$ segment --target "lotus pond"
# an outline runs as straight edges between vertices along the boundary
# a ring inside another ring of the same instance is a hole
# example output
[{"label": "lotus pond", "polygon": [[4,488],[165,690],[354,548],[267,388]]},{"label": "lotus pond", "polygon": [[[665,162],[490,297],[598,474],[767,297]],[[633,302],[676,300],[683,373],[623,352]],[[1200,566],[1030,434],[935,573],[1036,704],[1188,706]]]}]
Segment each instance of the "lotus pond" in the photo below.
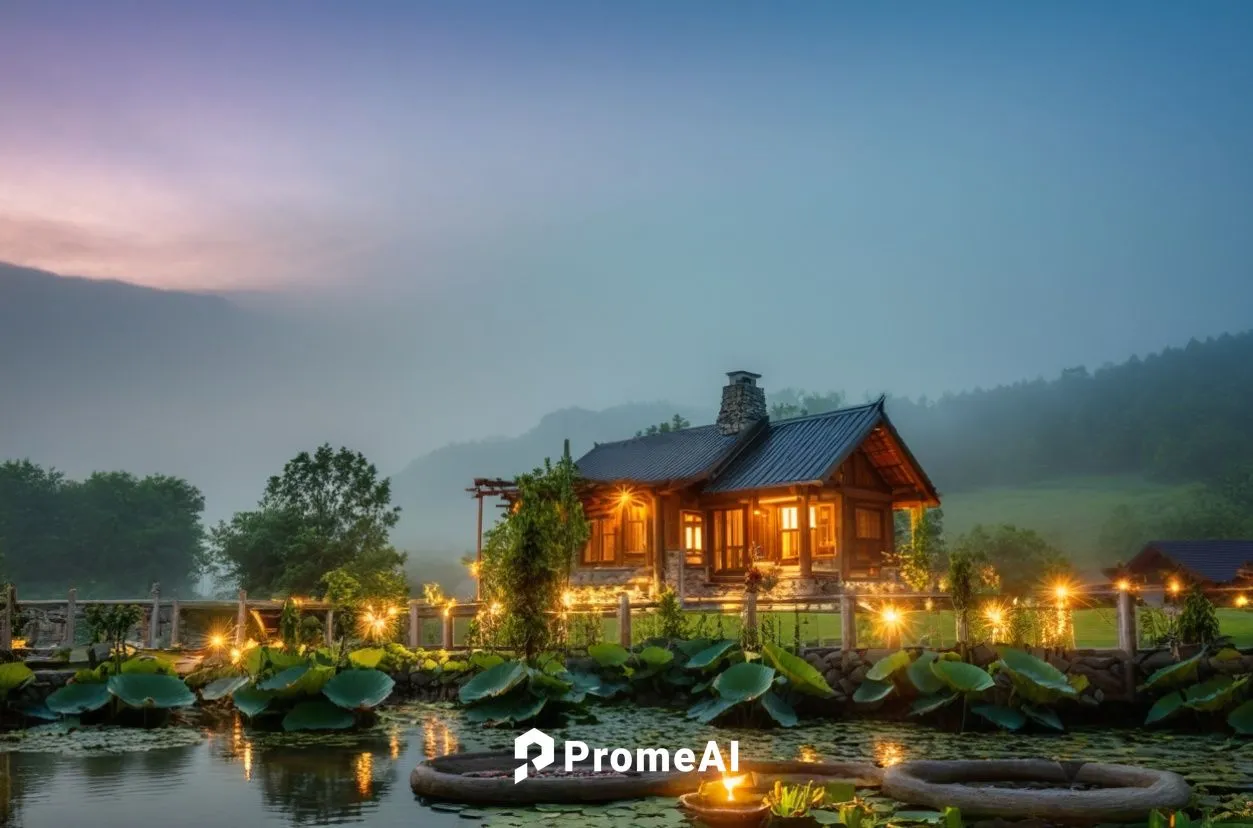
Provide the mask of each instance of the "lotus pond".
[{"label": "lotus pond", "polygon": [[[363,732],[328,734],[257,733],[233,719],[148,730],[129,728],[77,728],[57,723],[0,738],[0,824],[36,828],[88,823],[103,826],[164,825],[300,825],[366,822],[373,826],[613,825],[662,826],[687,824],[667,800],[649,800],[603,806],[539,806],[534,809],[459,809],[418,803],[408,788],[408,772],[425,758],[461,751],[511,748],[514,731],[485,729],[465,721],[461,711],[445,705],[403,705],[383,711],[376,726]],[[825,722],[791,730],[741,730],[703,726],[676,712],[622,706],[597,708],[595,721],[552,730],[557,739],[577,738],[590,744],[621,747],[702,746],[708,739],[740,740],[740,755],[747,759],[870,759],[884,765],[915,758],[1042,757],[1130,763],[1180,772],[1197,788],[1201,806],[1237,813],[1253,800],[1253,744],[1219,735],[1185,735],[1140,731],[1078,730],[1054,736],[975,733],[960,735],[919,726],[870,722]],[[886,818],[898,807],[895,802],[869,797]]]}]

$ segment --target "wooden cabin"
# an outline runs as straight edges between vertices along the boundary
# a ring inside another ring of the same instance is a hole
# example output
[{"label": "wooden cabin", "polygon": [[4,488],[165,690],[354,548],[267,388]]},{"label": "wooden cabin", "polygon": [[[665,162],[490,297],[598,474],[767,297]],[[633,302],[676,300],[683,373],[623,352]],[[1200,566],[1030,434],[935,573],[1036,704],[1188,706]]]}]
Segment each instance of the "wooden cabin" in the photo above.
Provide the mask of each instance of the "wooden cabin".
[{"label": "wooden cabin", "polygon": [[742,591],[745,572],[754,562],[778,575],[776,594],[818,594],[835,582],[886,580],[885,558],[894,548],[894,510],[921,510],[939,505],[939,494],[886,415],[883,399],[861,406],[771,422],[759,375],[740,371],[729,373],[716,423],[597,445],[576,462],[586,485],[584,503],[592,534],[580,557],[574,579],[575,585],[629,588],[648,594],[667,584],[686,596]]}]

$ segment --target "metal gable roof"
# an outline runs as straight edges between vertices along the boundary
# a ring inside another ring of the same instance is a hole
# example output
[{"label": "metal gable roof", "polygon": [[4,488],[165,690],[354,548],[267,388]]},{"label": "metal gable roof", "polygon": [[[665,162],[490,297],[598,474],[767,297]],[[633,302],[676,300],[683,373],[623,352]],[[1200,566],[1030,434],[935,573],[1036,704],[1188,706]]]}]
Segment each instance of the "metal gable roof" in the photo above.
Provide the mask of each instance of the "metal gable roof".
[{"label": "metal gable roof", "polygon": [[817,481],[855,450],[884,418],[883,403],[881,399],[874,403],[821,414],[770,423],[764,433],[743,450],[713,481],[704,487],[705,492],[728,492]]},{"label": "metal gable roof", "polygon": [[740,441],[741,435],[723,436],[715,424],[650,435],[596,446],[577,461],[576,466],[585,479],[599,482],[632,481],[640,483],[656,483],[700,477],[710,471],[733,450]]},{"label": "metal gable roof", "polygon": [[1253,563],[1253,540],[1192,540],[1188,541],[1155,541],[1146,545],[1145,550],[1154,550],[1195,574],[1213,583],[1226,583],[1236,580],[1239,569]]}]

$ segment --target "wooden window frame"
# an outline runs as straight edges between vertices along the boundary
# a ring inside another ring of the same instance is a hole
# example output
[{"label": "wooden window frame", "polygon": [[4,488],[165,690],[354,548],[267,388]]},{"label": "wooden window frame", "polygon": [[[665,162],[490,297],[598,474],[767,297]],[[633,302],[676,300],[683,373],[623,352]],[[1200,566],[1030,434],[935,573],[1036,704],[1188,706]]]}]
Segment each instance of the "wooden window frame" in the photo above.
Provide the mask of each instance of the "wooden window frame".
[{"label": "wooden window frame", "polygon": [[[833,559],[839,556],[838,519],[837,504],[830,502],[818,502],[810,504],[811,558],[816,559]],[[830,535],[830,543],[825,545],[821,543],[820,526],[821,522],[820,518],[825,511],[831,517],[828,524]]]},{"label": "wooden window frame", "polygon": [[705,537],[704,516],[702,512],[687,510],[680,510],[680,539],[683,552],[685,565],[692,566],[703,566],[705,562],[704,554],[705,544]]},{"label": "wooden window frame", "polygon": [[[729,508],[715,508],[712,512],[714,524],[712,533],[715,571],[722,574],[735,574],[747,571],[748,543],[747,539],[749,516],[748,510],[743,507],[733,507]],[[729,547],[727,543],[727,530],[730,525],[729,520],[733,516],[737,516],[739,525],[739,546]],[[727,566],[729,552],[733,548],[740,565],[736,567]]]}]

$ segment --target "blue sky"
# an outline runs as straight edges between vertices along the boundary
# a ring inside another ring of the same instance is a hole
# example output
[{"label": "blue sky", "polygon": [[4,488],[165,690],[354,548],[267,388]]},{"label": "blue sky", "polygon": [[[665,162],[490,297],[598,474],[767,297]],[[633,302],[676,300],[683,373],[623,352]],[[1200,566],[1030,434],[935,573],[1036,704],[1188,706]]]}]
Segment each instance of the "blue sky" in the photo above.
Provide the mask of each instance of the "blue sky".
[{"label": "blue sky", "polygon": [[[757,369],[769,384],[928,394],[1037,376],[1250,326],[1253,238],[1253,5],[1245,2],[851,3],[52,2],[0,7],[0,260],[163,287],[277,293],[280,300],[405,333],[415,374],[447,394],[511,398],[525,417],[564,404],[605,405],[630,399],[710,400],[725,369]],[[466,431],[504,430],[503,416],[466,423]],[[502,360],[499,341],[518,342]]]}]

